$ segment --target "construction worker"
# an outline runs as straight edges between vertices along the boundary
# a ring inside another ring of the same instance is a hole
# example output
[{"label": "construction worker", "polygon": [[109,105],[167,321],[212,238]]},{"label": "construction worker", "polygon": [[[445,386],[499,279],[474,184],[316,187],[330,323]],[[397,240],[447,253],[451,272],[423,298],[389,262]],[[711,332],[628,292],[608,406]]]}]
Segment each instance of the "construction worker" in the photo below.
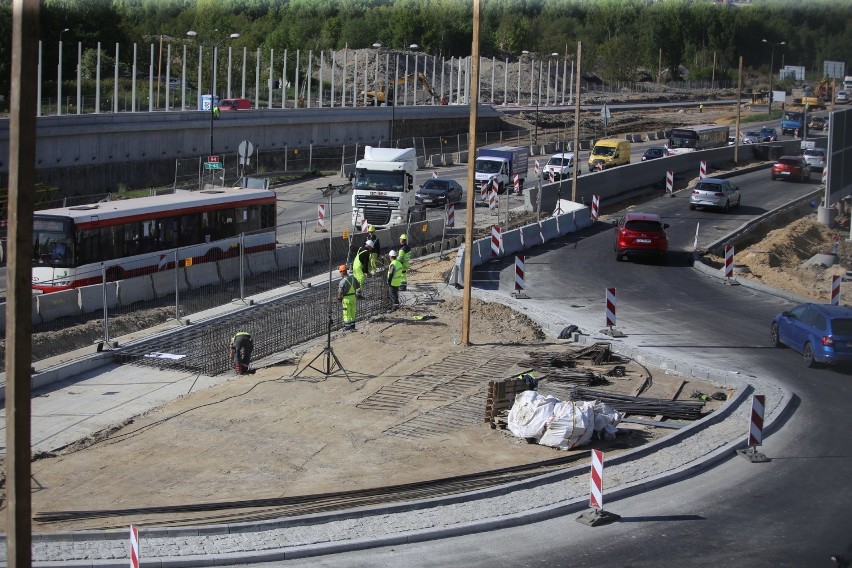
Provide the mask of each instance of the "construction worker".
[{"label": "construction worker", "polygon": [[411,248],[407,243],[407,235],[403,233],[399,236],[400,245],[398,253],[398,259],[402,267],[402,272],[401,283],[399,288],[402,292],[407,290],[407,273],[409,268],[411,255],[412,253]]},{"label": "construction worker", "polygon": [[703,113],[703,111],[704,105],[702,101],[699,105],[699,112],[702,113]]},{"label": "construction worker", "polygon": [[237,374],[248,374],[253,346],[252,336],[247,332],[241,331],[235,334],[231,339],[230,348],[230,357],[233,361],[234,369]]},{"label": "construction worker", "polygon": [[344,330],[355,330],[355,324],[357,304],[356,293],[359,290],[360,286],[354,276],[348,273],[348,269],[346,265],[339,265],[339,271],[341,278],[338,289],[338,299],[341,303],[343,312],[342,317]]},{"label": "construction worker", "polygon": [[368,239],[356,252],[353,263],[353,269],[354,277],[358,282],[359,286],[356,293],[357,297],[362,297],[362,290],[364,286],[366,275],[369,270],[370,263],[373,247],[373,241]]},{"label": "construction worker", "polygon": [[390,289],[390,293],[392,301],[392,310],[396,310],[400,306],[399,297],[399,289],[402,279],[402,265],[397,257],[397,253],[395,250],[391,250],[388,254],[390,261],[387,280]]},{"label": "construction worker", "polygon": [[214,105],[212,111],[214,120],[215,119],[219,119],[220,115],[220,108],[218,105]]},{"label": "construction worker", "polygon": [[368,239],[373,242],[373,249],[370,257],[369,272],[375,274],[378,269],[378,259],[381,254],[381,247],[375,227],[369,224],[368,231]]}]

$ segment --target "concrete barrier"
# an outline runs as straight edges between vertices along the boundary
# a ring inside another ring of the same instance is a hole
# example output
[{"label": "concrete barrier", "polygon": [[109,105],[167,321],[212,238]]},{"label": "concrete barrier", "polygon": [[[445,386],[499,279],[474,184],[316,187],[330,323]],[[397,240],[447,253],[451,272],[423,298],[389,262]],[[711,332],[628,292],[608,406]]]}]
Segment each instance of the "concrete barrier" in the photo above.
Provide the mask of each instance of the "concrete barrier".
[{"label": "concrete barrier", "polygon": [[575,216],[573,212],[559,215],[556,218],[558,231],[560,236],[563,236],[570,233],[576,232],[578,228],[574,218]]},{"label": "concrete barrier", "polygon": [[79,303],[79,298],[77,289],[70,289],[47,294],[43,294],[35,296],[35,301],[38,307],[38,314],[40,315],[42,322],[49,322],[64,317],[81,315],[81,309]]},{"label": "concrete barrier", "polygon": [[655,132],[650,132],[646,134],[649,141],[653,141],[657,140],[657,133]]},{"label": "concrete barrier", "polygon": [[424,156],[418,156],[416,157],[417,167],[418,169],[422,169],[425,168],[426,164],[426,157]]},{"label": "concrete barrier", "polygon": [[537,222],[533,224],[521,227],[521,235],[523,246],[525,250],[538,245],[543,244],[543,241],[540,228]]},{"label": "concrete barrier", "polygon": [[295,245],[294,246],[278,247],[275,252],[277,265],[280,269],[284,270],[292,268],[297,268],[299,265],[299,246]]},{"label": "concrete barrier", "polygon": [[429,166],[435,168],[433,167],[438,167],[443,165],[443,156],[440,154],[434,154],[429,156]]},{"label": "concrete barrier", "polygon": [[[32,306],[31,313],[31,321],[32,325],[37,325],[42,323],[41,318],[38,313],[38,307],[35,298],[33,298],[31,306]],[[6,330],[6,303],[2,302],[0,305],[0,331],[5,332]]]},{"label": "concrete barrier", "polygon": [[216,263],[220,280],[224,283],[232,282],[238,280],[240,276],[240,257],[232,257],[221,260]]},{"label": "concrete barrier", "polygon": [[186,280],[185,268],[178,268],[176,275],[174,270],[163,271],[159,271],[151,274],[151,278],[155,296],[160,297],[166,296],[174,294],[176,285],[179,292],[183,292],[189,289]]},{"label": "concrete barrier", "polygon": [[553,240],[559,237],[560,235],[557,224],[557,220],[553,217],[550,217],[540,222],[542,238],[546,242]]},{"label": "concrete barrier", "polygon": [[117,281],[117,295],[120,306],[128,307],[137,302],[152,301],[155,297],[152,281],[150,275],[143,276]]},{"label": "concrete barrier", "polygon": [[205,262],[191,265],[185,268],[186,272],[186,279],[190,288],[195,289],[211,285],[216,285],[220,284],[220,280],[216,263],[210,262]]},{"label": "concrete barrier", "polygon": [[512,255],[524,250],[519,229],[515,229],[502,233],[503,247],[503,255]]},{"label": "concrete barrier", "polygon": [[591,219],[591,211],[589,207],[585,207],[578,210],[573,213],[575,222],[579,230],[592,226],[596,222]]},{"label": "concrete barrier", "polygon": [[[102,311],[104,306],[104,287],[101,283],[78,288],[79,296],[79,302],[82,313],[86,314],[98,311]],[[118,305],[117,286],[115,282],[106,282],[107,303],[107,307],[111,309]]]},{"label": "concrete barrier", "polygon": [[455,163],[464,164],[468,163],[468,156],[469,152],[467,151],[461,151],[456,153],[456,158]]},{"label": "concrete barrier", "polygon": [[263,251],[256,253],[247,255],[248,265],[252,275],[277,271],[278,267],[276,263],[276,259],[274,251]]},{"label": "concrete barrier", "polygon": [[448,166],[452,166],[454,162],[453,158],[453,154],[449,153],[442,155],[442,161],[443,165]]}]

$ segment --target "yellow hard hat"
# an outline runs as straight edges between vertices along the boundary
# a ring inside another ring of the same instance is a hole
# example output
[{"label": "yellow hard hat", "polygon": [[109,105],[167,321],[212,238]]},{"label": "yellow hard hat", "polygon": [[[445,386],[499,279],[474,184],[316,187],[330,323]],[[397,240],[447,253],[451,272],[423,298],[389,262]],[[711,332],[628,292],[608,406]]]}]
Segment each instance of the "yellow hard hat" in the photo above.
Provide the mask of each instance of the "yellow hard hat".
[{"label": "yellow hard hat", "polygon": [[374,226],[372,225],[371,224],[368,228],[368,232],[374,232],[376,230]]},{"label": "yellow hard hat", "polygon": [[338,269],[340,273],[346,272],[348,269],[346,265],[344,264],[342,265],[340,265]]},{"label": "yellow hard hat", "polygon": [[400,235],[399,239],[402,240],[407,240],[407,236],[404,233]]}]

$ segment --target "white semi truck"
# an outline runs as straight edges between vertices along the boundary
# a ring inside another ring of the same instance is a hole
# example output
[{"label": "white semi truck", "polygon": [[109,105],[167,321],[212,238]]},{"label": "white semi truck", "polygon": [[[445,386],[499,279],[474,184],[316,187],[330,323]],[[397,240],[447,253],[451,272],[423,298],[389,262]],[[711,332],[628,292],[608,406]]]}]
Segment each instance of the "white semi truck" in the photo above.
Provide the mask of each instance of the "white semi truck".
[{"label": "white semi truck", "polygon": [[360,231],[362,221],[379,228],[425,219],[425,208],[415,202],[414,175],[417,168],[415,148],[379,148],[367,146],[364,149],[364,158],[357,161],[353,177],[352,214],[352,221],[356,231]]}]

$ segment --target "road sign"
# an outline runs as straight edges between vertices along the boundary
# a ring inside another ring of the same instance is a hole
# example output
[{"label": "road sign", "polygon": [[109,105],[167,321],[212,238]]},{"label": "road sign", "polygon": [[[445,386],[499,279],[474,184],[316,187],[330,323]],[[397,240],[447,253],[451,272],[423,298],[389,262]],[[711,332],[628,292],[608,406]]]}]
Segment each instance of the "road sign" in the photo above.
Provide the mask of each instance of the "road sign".
[{"label": "road sign", "polygon": [[219,156],[217,155],[211,155],[213,156],[208,156],[206,161],[209,163],[212,162],[219,162],[220,160]]},{"label": "road sign", "polygon": [[206,170],[214,170],[223,169],[223,165],[219,162],[206,162],[204,165]]}]

